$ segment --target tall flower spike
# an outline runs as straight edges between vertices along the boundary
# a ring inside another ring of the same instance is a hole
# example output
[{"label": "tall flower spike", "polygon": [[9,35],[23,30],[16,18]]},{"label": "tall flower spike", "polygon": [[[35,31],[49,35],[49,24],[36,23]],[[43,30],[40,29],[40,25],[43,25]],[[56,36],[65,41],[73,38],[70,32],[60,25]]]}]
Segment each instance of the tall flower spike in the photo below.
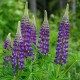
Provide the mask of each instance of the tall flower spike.
[{"label": "tall flower spike", "polygon": [[66,10],[64,15],[62,19],[62,21],[59,28],[58,37],[57,43],[56,56],[54,60],[54,62],[56,62],[58,64],[62,65],[66,63],[66,61],[68,54],[68,42],[70,30],[69,19],[68,15],[69,5],[67,4]]},{"label": "tall flower spike", "polygon": [[[11,37],[11,33],[9,33],[4,43],[4,49],[10,51],[8,50],[12,49]],[[4,60],[9,62],[11,58],[10,59],[10,54],[9,56],[5,56],[4,59]],[[6,52],[4,50],[4,55],[6,55]]]},{"label": "tall flower spike", "polygon": [[21,27],[21,31],[24,43],[25,47],[25,51],[24,49],[26,59],[27,61],[27,57],[29,56],[33,59],[32,60],[34,59],[33,54],[34,56],[33,52],[30,52],[34,49],[31,47],[31,30],[32,30],[29,20],[28,13],[28,9],[26,8],[26,4],[28,7],[28,3],[26,3],[25,7],[25,11],[23,17],[22,16]]},{"label": "tall flower spike", "polygon": [[24,67],[24,51],[23,53],[24,48],[23,39],[22,38],[20,24],[20,20],[18,23],[18,27],[17,31],[14,42],[14,46],[12,54],[12,68],[16,68],[15,67],[18,63],[18,67],[21,69],[25,68]]},{"label": "tall flower spike", "polygon": [[38,50],[41,54],[42,52],[42,55],[46,55],[49,51],[49,39],[50,33],[49,26],[47,18],[47,13],[45,9],[44,16],[44,21],[40,30],[40,37],[39,35],[40,40],[37,42],[39,43]]},{"label": "tall flower spike", "polygon": [[9,49],[7,48],[12,47],[11,38],[11,33],[9,33],[4,43],[4,49]]},{"label": "tall flower spike", "polygon": [[35,16],[33,14],[33,20],[32,27],[31,36],[32,44],[33,42],[36,46],[36,25]]},{"label": "tall flower spike", "polygon": [[21,28],[20,24],[21,24],[19,20],[18,25],[17,33],[19,34],[18,38],[19,36],[19,40],[17,41],[19,41],[18,45],[19,49],[19,53],[17,54],[19,54],[18,63],[18,67],[21,69],[25,68],[24,67],[24,46],[22,36],[21,32]]}]

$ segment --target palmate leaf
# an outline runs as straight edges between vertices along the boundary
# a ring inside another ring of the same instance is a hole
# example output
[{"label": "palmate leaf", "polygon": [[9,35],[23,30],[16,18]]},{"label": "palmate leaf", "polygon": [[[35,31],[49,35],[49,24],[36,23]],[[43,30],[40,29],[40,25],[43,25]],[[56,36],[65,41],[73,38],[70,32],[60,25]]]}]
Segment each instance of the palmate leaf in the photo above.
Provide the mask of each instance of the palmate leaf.
[{"label": "palmate leaf", "polygon": [[1,52],[0,55],[0,74],[2,74],[2,70],[3,64],[3,56]]},{"label": "palmate leaf", "polygon": [[12,51],[10,47],[9,50],[3,49],[3,53],[5,53],[4,56],[6,57],[11,55],[12,53]]},{"label": "palmate leaf", "polygon": [[1,59],[3,55],[2,51],[3,53],[3,48],[0,44],[0,57]]},{"label": "palmate leaf", "polygon": [[3,50],[3,47],[0,46],[0,50]]}]

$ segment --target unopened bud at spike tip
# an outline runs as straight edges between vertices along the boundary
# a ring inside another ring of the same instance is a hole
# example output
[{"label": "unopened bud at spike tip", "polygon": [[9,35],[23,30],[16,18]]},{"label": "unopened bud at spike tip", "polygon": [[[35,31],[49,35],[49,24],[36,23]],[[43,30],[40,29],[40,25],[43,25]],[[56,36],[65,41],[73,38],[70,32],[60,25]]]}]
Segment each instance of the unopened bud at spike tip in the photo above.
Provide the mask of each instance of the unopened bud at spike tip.
[{"label": "unopened bud at spike tip", "polygon": [[36,22],[34,14],[33,16],[33,24],[37,25],[36,24]]},{"label": "unopened bud at spike tip", "polygon": [[11,33],[9,33],[7,37],[7,39],[10,39],[11,41]]},{"label": "unopened bud at spike tip", "polygon": [[65,14],[68,15],[69,8],[69,4],[67,4]]},{"label": "unopened bud at spike tip", "polygon": [[64,16],[63,17],[63,21],[67,22],[65,21],[69,20],[69,14],[68,16],[69,10],[69,4],[67,4]]},{"label": "unopened bud at spike tip", "polygon": [[17,32],[19,34],[21,34],[20,27],[20,21],[18,21],[18,25]]},{"label": "unopened bud at spike tip", "polygon": [[44,14],[44,21],[47,21],[48,23],[47,16],[47,11],[45,9]]},{"label": "unopened bud at spike tip", "polygon": [[67,2],[66,11],[69,11],[69,4]]},{"label": "unopened bud at spike tip", "polygon": [[25,7],[24,15],[28,15],[28,2],[26,2]]}]

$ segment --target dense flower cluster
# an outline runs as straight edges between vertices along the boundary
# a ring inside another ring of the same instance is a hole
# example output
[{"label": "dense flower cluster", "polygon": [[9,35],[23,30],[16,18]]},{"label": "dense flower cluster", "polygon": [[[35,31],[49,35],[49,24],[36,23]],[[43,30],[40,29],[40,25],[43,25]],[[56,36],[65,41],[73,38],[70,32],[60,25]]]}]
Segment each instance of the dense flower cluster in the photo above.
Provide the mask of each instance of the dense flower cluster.
[{"label": "dense flower cluster", "polygon": [[28,11],[26,7],[25,5],[25,10],[24,15],[21,22],[21,31],[24,43],[25,47],[24,51],[25,53],[26,61],[29,55],[32,59],[33,61],[34,57],[34,53],[32,52],[33,48],[31,46],[31,32],[32,28],[30,24],[28,15]]},{"label": "dense flower cluster", "polygon": [[32,44],[33,42],[36,46],[36,24],[35,17],[33,15],[33,20],[31,33],[31,38]]},{"label": "dense flower cluster", "polygon": [[[4,49],[10,51],[12,48],[11,39],[11,35],[10,37],[11,33],[9,33],[4,43]],[[7,52],[6,54],[6,51],[4,51],[4,57],[5,55],[4,60],[5,61],[9,62],[11,58],[10,55],[7,55],[6,57]]]},{"label": "dense flower cluster", "polygon": [[9,50],[7,49],[12,47],[11,40],[11,36],[10,38],[11,33],[9,33],[4,43],[4,49],[5,49]]},{"label": "dense flower cluster", "polygon": [[13,50],[12,54],[11,58],[12,56],[12,68],[16,68],[15,67],[18,63],[18,67],[21,69],[25,68],[24,67],[24,46],[22,37],[20,29],[20,22],[19,20],[17,32],[15,38],[13,46]]},{"label": "dense flower cluster", "polygon": [[49,51],[49,38],[50,32],[47,18],[47,12],[45,10],[45,14],[44,21],[40,30],[40,35],[39,38],[41,39],[37,42],[39,43],[38,50],[41,54],[42,52],[42,55],[46,55]]},{"label": "dense flower cluster", "polygon": [[59,29],[58,38],[57,43],[56,56],[54,60],[56,63],[62,65],[66,63],[66,59],[68,54],[68,44],[69,34],[70,30],[69,32],[70,27],[69,22],[68,11],[68,7],[69,9],[68,4],[66,10],[66,11],[64,15],[61,23]]},{"label": "dense flower cluster", "polygon": [[[19,20],[18,25],[18,26],[14,41],[13,46],[13,48],[11,43],[10,32],[8,35],[4,43],[4,55],[6,55],[6,54],[5,50],[9,51],[9,48],[11,48],[12,52],[12,54],[8,56],[6,56],[4,57],[4,61],[8,61],[7,62],[11,61],[14,75],[16,75],[16,67],[20,69],[24,69],[25,65],[24,67],[24,63],[25,57],[27,62],[29,56],[30,58],[31,56],[32,61],[34,60],[34,56],[35,56],[33,52],[34,48],[31,46],[34,45],[36,46],[36,25],[34,15],[33,18],[33,23],[31,26],[28,15],[28,11],[25,5],[25,10],[21,23]],[[58,64],[62,65],[66,63],[66,59],[68,54],[68,47],[69,31],[70,27],[69,24],[68,9],[68,4],[66,10],[66,11],[64,15],[61,23],[59,29],[58,38],[57,43],[56,56],[54,60],[54,62],[56,62]],[[48,22],[47,17],[47,13],[45,10],[44,15],[44,20],[42,26],[40,30],[39,40],[38,41],[39,45],[37,46],[39,54],[41,53],[43,55],[41,56],[46,55],[47,55],[49,51],[49,41],[50,31]]]}]

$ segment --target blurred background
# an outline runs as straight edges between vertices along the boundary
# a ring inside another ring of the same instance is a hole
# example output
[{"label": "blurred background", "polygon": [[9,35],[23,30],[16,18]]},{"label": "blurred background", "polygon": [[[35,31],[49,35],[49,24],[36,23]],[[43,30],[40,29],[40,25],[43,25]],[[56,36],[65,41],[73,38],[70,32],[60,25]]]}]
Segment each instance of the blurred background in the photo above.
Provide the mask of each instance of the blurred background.
[{"label": "blurred background", "polygon": [[38,33],[41,26],[43,20],[44,14],[44,10],[47,10],[49,23],[50,27],[50,35],[51,33],[50,39],[50,43],[52,47],[53,45],[55,49],[55,46],[57,38],[58,30],[62,17],[63,17],[67,2],[69,4],[70,8],[69,12],[70,20],[70,45],[71,43],[70,47],[71,49],[69,50],[73,50],[74,48],[74,52],[80,51],[80,18],[79,20],[80,16],[80,0],[0,0],[0,43],[1,41],[0,45],[2,46],[3,45],[3,41],[5,40],[8,33],[11,33],[12,39],[14,38],[16,32],[17,26],[18,21],[21,20],[24,12],[25,2],[28,1],[28,5],[29,11],[30,22],[32,23],[33,19],[32,21],[32,15],[34,14],[36,18],[36,25],[37,31]]},{"label": "blurred background", "polygon": [[[47,10],[48,14],[48,16],[50,27],[54,28],[54,27],[57,29],[59,25],[58,23],[60,22],[64,13],[65,7],[66,9],[66,4],[69,3],[70,7],[70,13],[69,11],[70,15],[69,13],[70,17],[71,29],[73,29],[74,27],[75,30],[73,34],[75,36],[80,34],[77,32],[80,32],[80,31],[78,31],[76,30],[80,30],[80,21],[79,23],[80,19],[79,20],[80,16],[80,0],[0,0],[0,41],[3,41],[8,33],[10,32],[12,33],[12,37],[13,37],[16,31],[17,26],[17,22],[20,20],[21,20],[22,17],[24,12],[24,6],[26,1],[28,1],[28,4],[30,20],[30,22],[33,14],[36,16],[36,21],[38,21],[37,23],[37,27],[40,27],[43,19],[44,14],[44,10]],[[53,28],[53,33],[54,31],[54,30]]]},{"label": "blurred background", "polygon": [[[70,24],[70,31],[69,48],[69,54],[67,66],[65,67],[65,69],[71,64],[72,64],[74,60],[79,60],[74,66],[71,70],[71,73],[73,73],[73,75],[70,76],[75,78],[72,80],[79,80],[80,78],[80,0],[0,0],[0,48],[3,47],[3,43],[6,38],[7,34],[10,33],[11,33],[11,35],[12,39],[13,39],[16,33],[17,28],[17,24],[20,19],[21,21],[24,11],[25,2],[28,1],[29,15],[30,19],[30,23],[32,23],[33,19],[32,20],[32,15],[34,14],[36,18],[36,22],[37,34],[39,34],[40,27],[41,27],[44,15],[44,10],[47,10],[49,23],[50,29],[50,54],[52,54],[52,58],[55,57],[56,49],[56,42],[58,34],[58,30],[62,17],[63,17],[67,2],[70,6],[69,14]],[[0,49],[0,54],[2,51],[2,49]],[[76,71],[75,74],[74,73],[74,71]],[[78,74],[79,76],[76,75]]]}]

